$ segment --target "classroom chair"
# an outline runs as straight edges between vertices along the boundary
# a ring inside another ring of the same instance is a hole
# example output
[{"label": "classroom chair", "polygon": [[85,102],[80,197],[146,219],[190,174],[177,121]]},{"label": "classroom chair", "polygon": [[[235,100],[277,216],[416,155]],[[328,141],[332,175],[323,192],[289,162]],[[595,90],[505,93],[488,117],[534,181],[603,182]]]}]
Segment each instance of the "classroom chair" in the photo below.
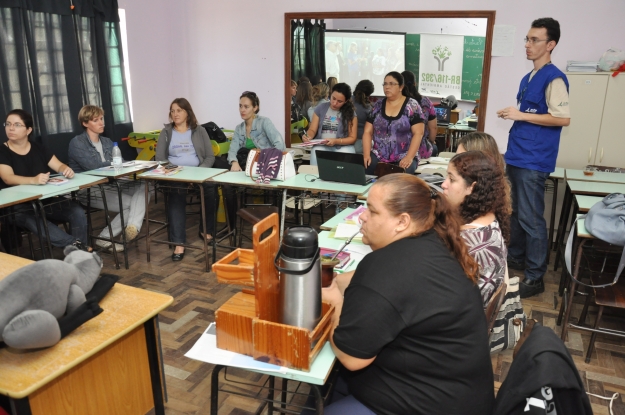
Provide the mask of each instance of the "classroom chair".
[{"label": "classroom chair", "polygon": [[[299,199],[293,196],[288,198],[285,205],[286,208],[294,210],[296,222],[299,222],[298,218],[301,210],[302,216],[307,210],[308,214],[308,224],[310,224],[312,219],[312,209],[319,206],[319,213],[322,223],[325,223],[323,211],[323,202],[318,198],[307,198]],[[318,166],[302,165],[298,169],[298,174],[308,174],[317,177],[319,176]]]}]

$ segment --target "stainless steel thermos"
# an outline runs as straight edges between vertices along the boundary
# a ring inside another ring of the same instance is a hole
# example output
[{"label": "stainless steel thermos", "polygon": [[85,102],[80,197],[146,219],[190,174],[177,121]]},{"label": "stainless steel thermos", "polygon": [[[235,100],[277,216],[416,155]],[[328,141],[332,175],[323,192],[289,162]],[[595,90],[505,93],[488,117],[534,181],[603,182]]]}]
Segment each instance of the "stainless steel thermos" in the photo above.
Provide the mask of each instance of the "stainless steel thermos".
[{"label": "stainless steel thermos", "polygon": [[311,227],[297,226],[287,229],[283,238],[282,243],[274,262],[280,276],[280,323],[314,330],[319,321],[321,316],[321,272],[320,257],[317,232]]}]

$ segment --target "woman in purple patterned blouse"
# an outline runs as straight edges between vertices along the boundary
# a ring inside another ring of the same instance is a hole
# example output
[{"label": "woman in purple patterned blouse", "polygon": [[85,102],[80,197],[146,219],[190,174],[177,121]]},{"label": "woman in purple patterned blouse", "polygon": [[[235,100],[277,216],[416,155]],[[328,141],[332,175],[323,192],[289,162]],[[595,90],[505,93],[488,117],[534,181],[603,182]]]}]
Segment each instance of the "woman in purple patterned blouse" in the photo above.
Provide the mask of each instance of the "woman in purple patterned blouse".
[{"label": "woman in purple patterned blouse", "polygon": [[424,122],[425,118],[421,108],[417,101],[402,94],[404,80],[401,74],[393,71],[385,76],[383,85],[385,98],[375,103],[365,126],[362,143],[363,147],[364,164],[367,174],[374,174],[378,162],[395,164],[406,169],[406,173],[413,174],[418,164],[418,151],[424,132]]},{"label": "woman in purple patterned blouse", "polygon": [[455,155],[448,164],[447,177],[442,185],[445,194],[452,205],[457,207],[465,224],[461,233],[469,248],[469,252],[480,266],[480,275],[478,283],[482,296],[484,306],[486,306],[491,297],[504,278],[507,266],[507,246],[510,235],[510,216],[512,212],[509,184],[502,169],[492,157],[480,151],[470,151]]}]

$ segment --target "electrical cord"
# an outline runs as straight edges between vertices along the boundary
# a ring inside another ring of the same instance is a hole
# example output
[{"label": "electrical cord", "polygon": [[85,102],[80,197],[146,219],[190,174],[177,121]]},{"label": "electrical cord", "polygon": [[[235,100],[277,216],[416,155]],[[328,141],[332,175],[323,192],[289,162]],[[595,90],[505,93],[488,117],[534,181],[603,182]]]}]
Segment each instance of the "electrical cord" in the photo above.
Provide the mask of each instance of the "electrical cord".
[{"label": "electrical cord", "polygon": [[[313,182],[320,178],[319,177],[311,174],[306,174],[304,177],[305,181],[309,182]],[[309,181],[309,177],[312,177],[311,181],[310,179]]]}]

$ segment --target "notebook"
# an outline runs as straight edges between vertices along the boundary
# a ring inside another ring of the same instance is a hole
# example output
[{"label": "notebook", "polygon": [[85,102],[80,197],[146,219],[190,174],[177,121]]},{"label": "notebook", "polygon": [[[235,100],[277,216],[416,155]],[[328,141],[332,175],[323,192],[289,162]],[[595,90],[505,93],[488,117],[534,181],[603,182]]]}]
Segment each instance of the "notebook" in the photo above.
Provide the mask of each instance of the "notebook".
[{"label": "notebook", "polygon": [[316,152],[320,180],[361,185],[365,185],[373,181],[377,176],[365,175],[364,160],[363,154],[333,152],[327,151],[317,151]]},{"label": "notebook", "polygon": [[435,107],[437,118],[437,125],[440,126],[445,126],[449,124],[450,123],[451,113],[451,109],[447,107],[437,106],[439,107]]}]

